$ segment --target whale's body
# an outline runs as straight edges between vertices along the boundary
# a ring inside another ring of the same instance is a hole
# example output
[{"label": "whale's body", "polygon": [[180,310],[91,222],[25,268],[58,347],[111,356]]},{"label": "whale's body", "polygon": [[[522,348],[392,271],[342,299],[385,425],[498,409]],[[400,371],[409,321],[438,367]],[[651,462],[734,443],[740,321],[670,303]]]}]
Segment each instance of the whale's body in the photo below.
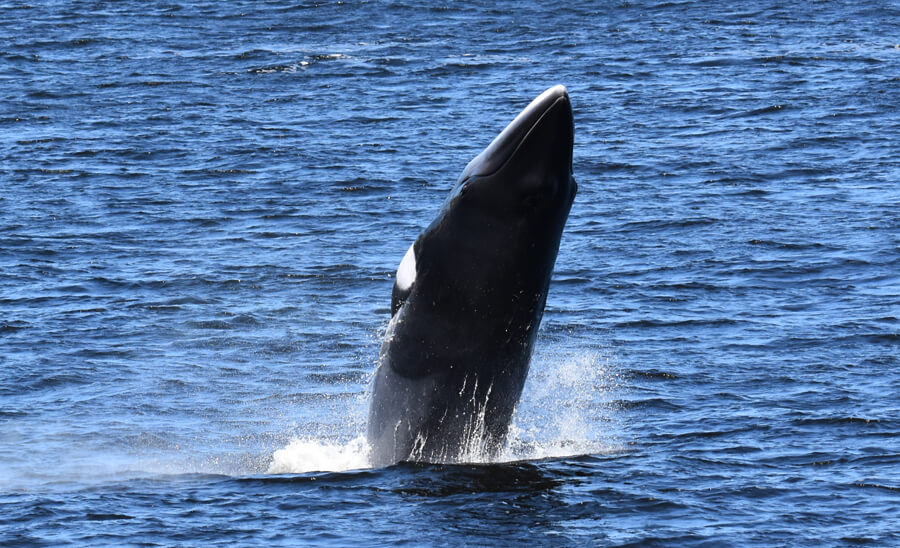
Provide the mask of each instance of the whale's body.
[{"label": "whale's body", "polygon": [[564,86],[556,86],[542,93],[511,122],[486,149],[468,164],[434,221],[419,235],[402,260],[394,283],[391,320],[380,353],[369,416],[368,437],[373,465],[381,466],[403,461],[456,462],[493,457],[503,448],[509,424],[524,385],[562,233],[577,187],[572,174],[573,121],[569,98]]}]

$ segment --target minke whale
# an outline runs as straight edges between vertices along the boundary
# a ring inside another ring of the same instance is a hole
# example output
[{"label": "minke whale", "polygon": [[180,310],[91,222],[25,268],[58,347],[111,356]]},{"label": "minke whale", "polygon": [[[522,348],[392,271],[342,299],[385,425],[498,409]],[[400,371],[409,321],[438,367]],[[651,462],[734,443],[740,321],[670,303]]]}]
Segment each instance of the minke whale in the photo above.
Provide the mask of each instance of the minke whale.
[{"label": "minke whale", "polygon": [[437,215],[406,252],[396,273],[391,306],[392,317],[384,338],[373,383],[367,430],[372,465],[384,466],[403,461],[439,463],[468,462],[496,457],[504,446],[509,425],[523,389],[562,234],[577,188],[572,172],[573,120],[570,101],[565,87],[558,85],[537,96],[482,152],[468,163]]}]

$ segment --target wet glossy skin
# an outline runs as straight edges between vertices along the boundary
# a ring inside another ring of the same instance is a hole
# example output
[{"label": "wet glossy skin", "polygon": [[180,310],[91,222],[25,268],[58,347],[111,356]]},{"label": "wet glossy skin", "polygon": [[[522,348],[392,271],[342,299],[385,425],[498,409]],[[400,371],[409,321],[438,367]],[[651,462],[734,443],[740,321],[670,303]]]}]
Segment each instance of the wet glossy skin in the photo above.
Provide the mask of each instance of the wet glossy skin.
[{"label": "wet glossy skin", "polygon": [[458,462],[494,454],[501,449],[525,380],[562,232],[577,188],[571,168],[573,133],[571,106],[564,86],[555,86],[534,100],[485,150],[468,164],[436,218],[422,233],[402,261],[394,288],[391,322],[382,347],[370,411],[368,435],[374,465],[385,465],[400,461]]}]

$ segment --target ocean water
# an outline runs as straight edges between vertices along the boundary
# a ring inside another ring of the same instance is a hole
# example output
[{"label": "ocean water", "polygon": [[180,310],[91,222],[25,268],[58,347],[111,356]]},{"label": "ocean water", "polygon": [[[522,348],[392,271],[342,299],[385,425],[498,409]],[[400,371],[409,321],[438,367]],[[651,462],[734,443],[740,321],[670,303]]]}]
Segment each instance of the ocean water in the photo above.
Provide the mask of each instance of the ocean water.
[{"label": "ocean water", "polygon": [[[0,6],[0,546],[197,545],[898,546],[900,538],[900,11],[896,2],[425,2],[357,1],[109,2],[40,0]],[[534,96],[557,82],[569,87],[575,118],[574,172],[580,188],[565,231],[530,376],[502,459],[461,465],[407,464],[372,470],[364,440],[369,383],[389,314],[392,276],[408,245],[433,217],[459,172]]]}]

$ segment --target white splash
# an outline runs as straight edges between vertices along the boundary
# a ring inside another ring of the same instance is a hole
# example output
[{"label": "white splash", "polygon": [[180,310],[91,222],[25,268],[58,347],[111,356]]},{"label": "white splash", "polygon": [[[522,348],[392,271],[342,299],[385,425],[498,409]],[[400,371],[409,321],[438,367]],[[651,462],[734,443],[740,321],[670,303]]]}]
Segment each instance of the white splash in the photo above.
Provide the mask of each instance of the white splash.
[{"label": "white splash", "polygon": [[273,455],[273,460],[266,473],[273,474],[319,472],[339,472],[360,469],[370,468],[368,444],[362,435],[344,444],[311,439],[292,441],[286,448],[275,451]]},{"label": "white splash", "polygon": [[[506,445],[498,456],[488,456],[483,443],[484,415],[477,413],[471,425],[471,444],[448,461],[478,464],[511,462],[594,454],[606,454],[620,450],[617,414],[612,402],[619,387],[619,378],[611,359],[598,351],[560,349],[566,341],[544,346],[535,354],[528,379],[511,425]],[[347,442],[336,441],[332,436],[315,436],[294,440],[286,448],[275,451],[267,472],[272,474],[345,471],[371,468],[368,445],[364,435],[359,434]],[[361,426],[360,416],[346,418],[348,431],[342,435],[358,433]]]},{"label": "white splash", "polygon": [[619,386],[619,377],[609,357],[605,357],[598,351],[581,351],[560,350],[551,346],[536,353],[520,402],[510,428],[507,445],[500,457],[499,461],[518,461],[615,452],[619,449],[619,427],[613,402]]}]

